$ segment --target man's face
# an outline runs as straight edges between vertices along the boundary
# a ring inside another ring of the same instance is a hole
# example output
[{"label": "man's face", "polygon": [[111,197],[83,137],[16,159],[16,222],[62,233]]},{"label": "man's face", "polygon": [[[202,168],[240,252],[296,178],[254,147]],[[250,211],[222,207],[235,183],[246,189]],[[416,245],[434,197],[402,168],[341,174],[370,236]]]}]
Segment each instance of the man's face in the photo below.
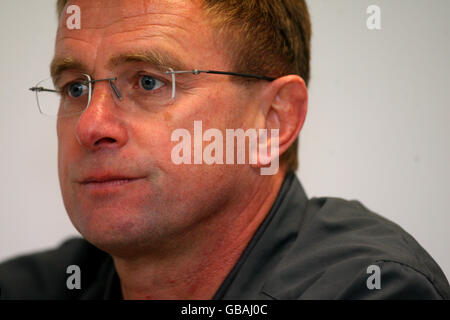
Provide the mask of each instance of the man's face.
[{"label": "man's face", "polygon": [[[249,96],[241,86],[233,83],[225,76],[201,74],[193,77],[185,87],[177,89],[176,102],[165,107],[131,112],[117,106],[107,81],[96,83],[89,107],[80,115],[57,119],[59,176],[65,206],[74,225],[85,238],[102,249],[119,254],[133,254],[133,247],[136,251],[163,243],[191,231],[204,220],[232,203],[239,194],[238,185],[248,185],[249,167],[225,165],[175,165],[171,159],[171,151],[176,142],[171,142],[171,134],[177,128],[187,128],[193,134],[194,120],[202,120],[204,130],[214,127],[224,132],[226,128],[253,128],[256,110],[245,106]],[[232,68],[218,40],[214,40],[214,31],[199,6],[188,1],[146,1],[138,0],[116,1],[98,1],[81,0],[69,3],[81,8],[81,30],[68,30],[65,23],[68,16],[63,12],[56,40],[55,59],[70,58],[85,66],[86,70],[75,70],[87,73],[94,79],[110,78],[129,68],[146,68],[145,64],[130,62],[111,65],[110,59],[121,54],[140,53],[149,50],[174,57],[190,68],[228,70]],[[106,180],[110,182],[94,183]]]}]

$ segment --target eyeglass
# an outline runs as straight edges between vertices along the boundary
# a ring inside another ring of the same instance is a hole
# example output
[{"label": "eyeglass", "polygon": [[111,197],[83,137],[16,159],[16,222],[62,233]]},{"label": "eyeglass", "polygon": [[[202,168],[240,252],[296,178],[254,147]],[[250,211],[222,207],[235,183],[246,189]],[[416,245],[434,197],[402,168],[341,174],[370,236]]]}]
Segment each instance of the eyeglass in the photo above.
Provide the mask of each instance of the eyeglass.
[{"label": "eyeglass", "polygon": [[[201,73],[236,76],[268,81],[273,81],[275,78],[250,74],[209,70],[174,70],[170,68],[153,68],[147,67],[145,71],[138,69],[128,69],[116,77],[100,79],[92,79],[88,74],[80,73],[68,73],[55,80],[49,78],[41,81],[28,90],[35,91],[38,108],[41,114],[51,116],[66,117],[81,114],[90,104],[96,82],[108,81],[113,94],[113,98],[117,105],[129,111],[145,109],[151,111],[166,106],[175,100],[177,83],[174,76],[189,74],[197,75]],[[189,79],[178,79],[181,87],[185,81],[189,83]]]}]

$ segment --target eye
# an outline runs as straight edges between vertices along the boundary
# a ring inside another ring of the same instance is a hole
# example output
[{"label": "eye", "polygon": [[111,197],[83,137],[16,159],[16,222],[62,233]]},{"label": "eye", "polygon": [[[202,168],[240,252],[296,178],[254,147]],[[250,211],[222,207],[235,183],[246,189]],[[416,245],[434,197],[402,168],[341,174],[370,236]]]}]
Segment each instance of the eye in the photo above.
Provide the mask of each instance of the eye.
[{"label": "eye", "polygon": [[145,90],[150,91],[158,89],[164,85],[165,84],[161,81],[151,76],[147,75],[142,75],[140,78],[140,86]]},{"label": "eye", "polygon": [[67,90],[69,95],[74,98],[77,98],[88,92],[88,87],[86,84],[80,83],[73,83],[69,85]]}]

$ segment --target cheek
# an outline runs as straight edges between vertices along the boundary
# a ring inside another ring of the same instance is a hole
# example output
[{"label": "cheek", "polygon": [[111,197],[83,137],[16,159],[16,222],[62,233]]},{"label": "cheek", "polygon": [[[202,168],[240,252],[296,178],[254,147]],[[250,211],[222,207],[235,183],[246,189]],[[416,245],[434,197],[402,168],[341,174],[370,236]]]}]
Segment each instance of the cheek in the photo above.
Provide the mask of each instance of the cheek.
[{"label": "cheek", "polygon": [[[69,159],[74,159],[75,155],[70,147],[73,143],[74,137],[75,137],[73,125],[66,119],[58,119],[57,122],[58,154],[58,174],[61,192],[62,197],[64,205],[69,216],[72,221],[71,213],[73,212],[76,205],[75,197],[75,193],[70,183],[69,174]],[[78,225],[74,223],[75,227]]]},{"label": "cheek", "polygon": [[205,128],[213,128],[222,129],[224,134],[226,129],[247,128],[253,121],[254,116],[250,114],[253,112],[249,106],[248,95],[242,93],[240,88],[230,85],[225,88],[217,88],[211,92],[208,93],[203,102],[203,107],[201,111],[201,114],[205,123],[210,126],[205,126]]},{"label": "cheek", "polygon": [[156,166],[169,162],[171,159],[170,155],[171,145],[171,127],[167,124],[169,123],[159,119],[142,119],[140,120],[129,122],[129,131],[130,135],[129,142],[129,146],[126,146],[128,154],[137,153],[136,157],[151,160]]},{"label": "cheek", "polygon": [[233,87],[223,86],[221,87],[212,85],[211,87],[199,89],[194,96],[189,96],[181,101],[174,110],[169,124],[171,131],[181,128],[187,129],[193,134],[194,121],[202,121],[203,131],[211,128],[215,128],[223,131],[228,128],[235,128],[242,120],[245,110],[236,96],[236,92]]},{"label": "cheek", "polygon": [[[131,141],[140,152],[147,154],[161,170],[171,174],[173,179],[177,178],[190,180],[190,177],[201,175],[203,176],[216,173],[220,175],[229,168],[224,166],[192,165],[183,164],[179,165],[174,164],[171,157],[173,148],[179,144],[181,140],[172,141],[171,136],[176,129],[186,129],[190,132],[191,152],[191,163],[193,163],[194,151],[194,121],[201,121],[202,125],[201,139],[203,133],[210,128],[219,129],[225,138],[226,129],[246,128],[249,118],[240,98],[229,98],[236,96],[236,90],[227,89],[220,89],[199,91],[194,95],[180,101],[169,109],[159,114],[154,114],[147,118],[134,119],[131,131],[132,135]],[[210,142],[202,140],[202,151]],[[193,182],[197,184],[198,180]]]},{"label": "cheek", "polygon": [[64,183],[68,178],[68,168],[70,159],[76,159],[76,148],[78,144],[75,134],[75,126],[76,122],[74,120],[62,119],[58,119],[57,122],[58,153],[58,170],[60,182],[63,188],[64,187]]}]

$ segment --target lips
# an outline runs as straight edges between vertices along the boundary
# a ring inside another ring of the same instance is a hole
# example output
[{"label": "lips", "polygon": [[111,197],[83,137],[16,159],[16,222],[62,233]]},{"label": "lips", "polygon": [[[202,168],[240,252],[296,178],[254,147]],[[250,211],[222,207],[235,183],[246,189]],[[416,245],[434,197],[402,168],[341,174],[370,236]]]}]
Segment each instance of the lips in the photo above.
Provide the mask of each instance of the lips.
[{"label": "lips", "polygon": [[84,179],[81,182],[81,184],[98,183],[109,183],[118,182],[125,181],[123,182],[134,180],[139,178],[137,178],[126,176],[100,176],[96,177],[92,176]]},{"label": "lips", "polygon": [[90,175],[80,181],[80,185],[95,189],[100,188],[112,188],[117,187],[134,182],[143,178],[143,177],[130,176],[126,175],[102,174],[98,174],[94,175]]}]

